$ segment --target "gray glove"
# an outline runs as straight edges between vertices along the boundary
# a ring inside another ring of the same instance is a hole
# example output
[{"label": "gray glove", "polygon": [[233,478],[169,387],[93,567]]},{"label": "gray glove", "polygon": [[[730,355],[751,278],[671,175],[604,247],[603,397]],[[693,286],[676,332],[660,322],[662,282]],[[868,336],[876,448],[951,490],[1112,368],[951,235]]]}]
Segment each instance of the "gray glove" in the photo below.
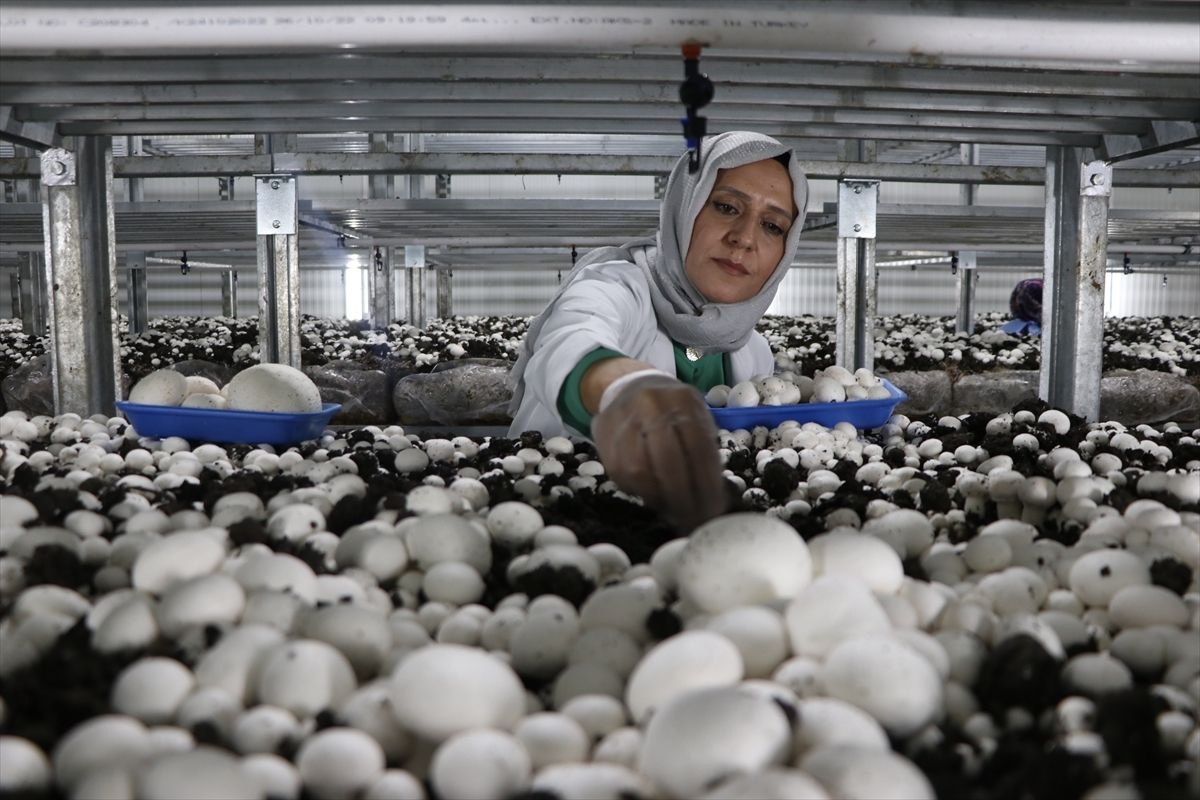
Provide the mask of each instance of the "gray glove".
[{"label": "gray glove", "polygon": [[709,410],[700,393],[694,388],[665,374],[649,373],[626,385],[593,419],[592,433],[600,457],[609,476],[623,491],[641,496],[647,505],[660,511],[673,525],[686,532],[725,511],[727,499],[717,445],[717,430]]}]

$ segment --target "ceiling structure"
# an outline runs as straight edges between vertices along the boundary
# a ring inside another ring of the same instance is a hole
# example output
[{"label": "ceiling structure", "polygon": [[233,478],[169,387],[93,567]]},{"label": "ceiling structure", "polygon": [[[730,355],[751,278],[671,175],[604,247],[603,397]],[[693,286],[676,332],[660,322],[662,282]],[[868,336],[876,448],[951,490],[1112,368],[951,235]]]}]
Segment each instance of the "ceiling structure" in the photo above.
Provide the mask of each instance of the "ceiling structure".
[{"label": "ceiling structure", "polygon": [[[381,174],[663,173],[685,146],[680,132],[681,43],[701,43],[700,67],[716,84],[715,100],[700,110],[711,133],[749,127],[793,144],[813,176],[1041,184],[1046,148],[1062,146],[1115,162],[1114,185],[1200,187],[1200,6],[1186,2],[842,2],[537,3],[349,4],[128,2],[113,10],[80,3],[7,1],[0,11],[0,140],[37,150],[77,136],[113,136],[117,175]],[[350,247],[420,241],[441,248],[448,267],[456,246],[567,247],[620,242],[655,226],[653,201],[465,201],[451,197],[302,205],[308,245],[327,243],[332,229],[350,234]],[[117,204],[118,249],[254,251],[253,202]],[[880,208],[879,246],[954,249],[950,246],[1041,248],[1042,209]],[[1109,237],[1147,252],[1184,252],[1199,240],[1200,212],[1140,216],[1114,210]],[[27,250],[42,240],[37,208],[9,202],[1,207],[0,251]],[[1,148],[0,179],[36,177],[34,153]],[[421,152],[371,152],[370,133],[405,134]],[[832,246],[831,211],[810,221],[813,249]],[[964,145],[978,144],[976,164],[964,163]]]}]

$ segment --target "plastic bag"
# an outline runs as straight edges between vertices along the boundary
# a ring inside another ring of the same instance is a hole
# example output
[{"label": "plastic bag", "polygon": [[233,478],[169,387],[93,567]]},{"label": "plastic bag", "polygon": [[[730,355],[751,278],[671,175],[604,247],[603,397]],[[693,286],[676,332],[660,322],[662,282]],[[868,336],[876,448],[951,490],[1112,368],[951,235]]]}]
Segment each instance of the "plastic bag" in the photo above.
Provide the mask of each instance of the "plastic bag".
[{"label": "plastic bag", "polygon": [[52,379],[49,354],[45,353],[36,357],[12,372],[0,383],[0,390],[8,410],[20,410],[32,415],[54,415]]},{"label": "plastic bag", "polygon": [[463,359],[426,374],[415,374],[402,378],[396,384],[391,398],[400,424],[481,425],[502,425],[512,422],[507,408],[513,392],[507,384],[510,367],[507,362],[490,359]]},{"label": "plastic bag", "polygon": [[380,370],[367,370],[352,362],[338,361],[314,367],[305,367],[303,371],[317,386],[323,403],[339,403],[342,407],[331,420],[332,425],[378,425],[390,423],[394,416],[391,395],[388,390],[388,376]]}]

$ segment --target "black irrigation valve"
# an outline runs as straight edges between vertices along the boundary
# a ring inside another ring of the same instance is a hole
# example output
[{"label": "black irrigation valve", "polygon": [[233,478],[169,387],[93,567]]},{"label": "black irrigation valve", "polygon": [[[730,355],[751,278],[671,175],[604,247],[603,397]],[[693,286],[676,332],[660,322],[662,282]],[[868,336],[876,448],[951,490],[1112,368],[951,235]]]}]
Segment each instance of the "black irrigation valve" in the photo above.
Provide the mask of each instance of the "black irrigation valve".
[{"label": "black irrigation valve", "polygon": [[1162,276],[1162,286],[1165,287],[1168,285],[1168,276],[1165,272]]},{"label": "black irrigation valve", "polygon": [[571,245],[571,263],[573,268],[576,263],[578,255],[577,250],[575,245]]},{"label": "black irrigation valve", "polygon": [[180,262],[180,271],[181,275],[188,275],[190,271],[190,267],[188,261],[186,251],[182,251]]},{"label": "black irrigation valve", "polygon": [[373,258],[375,270],[378,272],[384,272],[384,265],[383,256],[380,247],[375,246]]},{"label": "black irrigation valve", "polygon": [[337,247],[341,249],[345,249],[346,245],[346,234],[339,234],[337,238],[336,243]]},{"label": "black irrigation valve", "polygon": [[950,262],[951,272],[952,275],[957,275],[958,271],[959,260],[957,254],[952,254]]},{"label": "black irrigation valve", "polygon": [[699,169],[701,150],[701,141],[707,132],[707,119],[699,115],[697,111],[712,101],[714,94],[713,84],[706,74],[699,72],[699,60],[701,45],[694,43],[683,44],[681,49],[683,53],[685,78],[679,89],[680,99],[686,110],[686,116],[681,119],[684,135],[689,153],[689,173],[696,173]]},{"label": "black irrigation valve", "polygon": [[1127,275],[1132,273],[1131,263],[1130,258],[1128,253],[1125,253],[1123,257],[1123,274]]}]

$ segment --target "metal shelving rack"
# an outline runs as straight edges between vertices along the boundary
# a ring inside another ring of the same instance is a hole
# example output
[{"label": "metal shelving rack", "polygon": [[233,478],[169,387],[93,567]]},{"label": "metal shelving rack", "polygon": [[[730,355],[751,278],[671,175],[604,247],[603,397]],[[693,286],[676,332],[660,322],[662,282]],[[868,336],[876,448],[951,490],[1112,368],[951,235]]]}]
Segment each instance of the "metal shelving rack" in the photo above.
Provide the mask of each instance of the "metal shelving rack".
[{"label": "metal shelving rack", "polygon": [[[7,2],[0,12],[0,139],[22,148],[0,156],[0,177],[11,190],[1,207],[0,256],[20,259],[28,273],[43,252],[55,375],[58,410],[111,410],[116,265],[189,251],[217,266],[258,265],[262,337],[276,357],[288,361],[299,264],[312,241],[341,235],[351,248],[382,248],[388,267],[375,289],[377,309],[390,308],[396,268],[403,264],[411,320],[424,319],[424,268],[477,265],[481,248],[503,248],[545,268],[561,268],[561,257],[537,259],[547,249],[617,242],[655,225],[653,201],[477,201],[421,196],[402,182],[412,175],[521,174],[664,174],[682,148],[678,123],[682,43],[703,44],[702,67],[717,83],[717,101],[703,110],[710,132],[751,127],[795,145],[810,177],[838,180],[841,204],[811,214],[800,260],[834,249],[839,266],[839,354],[849,366],[869,365],[876,252],[955,251],[960,259],[960,324],[969,325],[975,258],[979,251],[1043,253],[1051,311],[1045,327],[1042,395],[1092,419],[1098,412],[1103,283],[1107,247],[1164,258],[1191,256],[1200,230],[1200,213],[1109,211],[1110,186],[1200,187],[1200,9],[1181,2],[806,2],[574,3],[404,5],[368,2],[338,7],[270,1],[247,7],[218,2],[131,2],[114,11],[65,2]],[[253,176],[257,196],[209,203],[144,202],[139,181],[159,176]],[[962,185],[960,207],[898,207],[874,203],[879,181],[942,182]],[[296,175],[371,175],[369,196],[356,203],[332,204],[294,198]],[[980,206],[972,194],[981,183],[1045,186],[1045,209]],[[113,202],[112,180],[128,180],[130,201]]]}]

